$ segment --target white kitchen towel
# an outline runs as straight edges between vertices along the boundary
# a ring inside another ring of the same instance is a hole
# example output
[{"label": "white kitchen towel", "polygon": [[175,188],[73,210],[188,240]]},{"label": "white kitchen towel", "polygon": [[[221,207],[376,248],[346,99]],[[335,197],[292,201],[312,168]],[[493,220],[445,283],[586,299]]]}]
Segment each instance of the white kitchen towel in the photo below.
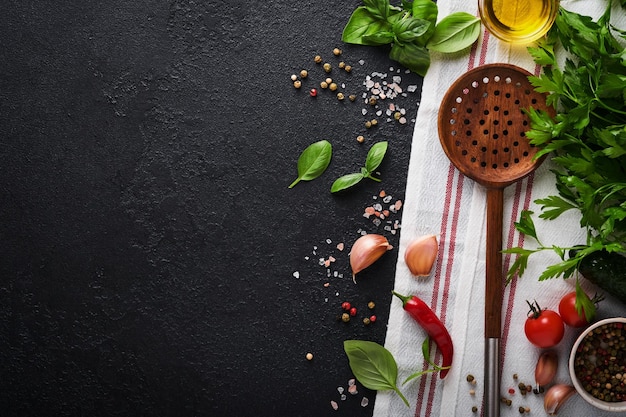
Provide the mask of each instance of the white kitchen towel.
[{"label": "white kitchen towel", "polygon": [[[374,417],[396,417],[481,415],[483,394],[485,242],[486,238],[486,193],[484,188],[463,176],[452,166],[441,148],[438,137],[437,116],[443,95],[457,78],[472,68],[489,63],[510,63],[535,73],[539,71],[524,47],[509,45],[484,32],[470,53],[447,55],[432,54],[432,64],[425,78],[413,136],[394,290],[400,293],[420,296],[438,314],[451,333],[455,350],[452,369],[445,380],[440,380],[437,374],[429,374],[399,387],[411,402],[408,408],[394,392],[380,392],[376,395]],[[501,342],[503,353],[501,395],[511,400],[511,405],[501,404],[501,415],[520,415],[518,407],[529,407],[533,415],[543,415],[543,395],[520,395],[518,383],[534,384],[534,368],[541,350],[532,346],[525,338],[523,326],[528,310],[527,301],[537,300],[542,307],[557,309],[559,299],[574,288],[574,280],[556,279],[541,283],[536,279],[546,266],[559,261],[553,254],[534,254],[523,277],[506,287],[503,302],[503,325]],[[534,242],[526,241],[514,229],[513,222],[518,220],[521,210],[530,209],[537,213],[541,210],[533,203],[535,199],[557,194],[554,177],[547,161],[535,173],[505,189],[504,228],[504,245],[508,247],[523,246],[531,247]],[[399,382],[425,366],[420,347],[427,334],[404,311],[398,299],[392,303],[385,345],[398,361]],[[429,277],[417,279],[411,275],[403,261],[405,248],[413,239],[427,234],[436,234],[440,242],[440,257]],[[584,241],[584,234],[574,212],[553,221],[534,220],[543,243],[567,246]],[[569,350],[580,331],[566,328],[565,337],[556,349],[560,359],[556,382],[570,382],[567,366]],[[561,1],[562,6],[568,10],[598,18],[605,10],[607,0]],[[572,416],[590,415],[607,417],[615,414],[596,410],[576,395],[562,409],[559,415]],[[440,18],[456,11],[477,12],[465,0],[438,0]],[[626,308],[608,295],[599,312],[599,318],[626,315]],[[612,20],[618,27],[626,29],[626,14],[616,5]],[[467,374],[475,375],[476,384],[467,383]],[[504,255],[504,269],[514,260]],[[585,287],[592,295],[595,288]]]}]

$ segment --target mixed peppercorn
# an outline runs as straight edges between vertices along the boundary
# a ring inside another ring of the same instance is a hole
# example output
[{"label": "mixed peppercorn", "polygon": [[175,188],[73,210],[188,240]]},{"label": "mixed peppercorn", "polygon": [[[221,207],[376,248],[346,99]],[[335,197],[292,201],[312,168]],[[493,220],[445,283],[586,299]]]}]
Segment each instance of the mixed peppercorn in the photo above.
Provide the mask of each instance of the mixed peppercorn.
[{"label": "mixed peppercorn", "polygon": [[585,390],[598,399],[607,402],[617,402],[626,401],[626,334],[623,323],[607,323],[589,332],[578,347],[574,365],[575,372]]}]

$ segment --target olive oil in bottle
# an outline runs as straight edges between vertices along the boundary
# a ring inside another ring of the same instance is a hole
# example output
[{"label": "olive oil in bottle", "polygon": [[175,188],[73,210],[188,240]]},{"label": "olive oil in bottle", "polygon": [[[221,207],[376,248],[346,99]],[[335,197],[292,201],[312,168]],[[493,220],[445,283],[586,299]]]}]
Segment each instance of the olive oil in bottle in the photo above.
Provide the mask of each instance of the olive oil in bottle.
[{"label": "olive oil in bottle", "polygon": [[479,9],[482,21],[489,32],[501,40],[512,43],[530,43],[545,35],[553,24],[557,14],[559,5],[558,0],[479,0]]}]

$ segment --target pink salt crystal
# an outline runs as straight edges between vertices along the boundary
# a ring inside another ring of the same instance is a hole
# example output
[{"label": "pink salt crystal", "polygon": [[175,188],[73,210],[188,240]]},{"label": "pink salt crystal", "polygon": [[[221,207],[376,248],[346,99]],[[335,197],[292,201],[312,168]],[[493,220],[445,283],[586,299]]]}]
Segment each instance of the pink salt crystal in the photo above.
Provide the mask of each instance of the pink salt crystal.
[{"label": "pink salt crystal", "polygon": [[402,206],[402,202],[401,200],[397,200],[394,205],[396,210],[399,210]]},{"label": "pink salt crystal", "polygon": [[344,249],[344,243],[339,243],[337,244],[337,248],[339,251],[343,251]]},{"label": "pink salt crystal", "polygon": [[332,401],[330,402],[332,407],[334,410],[338,410],[338,403],[336,401]]},{"label": "pink salt crystal", "polygon": [[328,260],[331,262],[335,262],[336,260],[333,256],[329,256]]},{"label": "pink salt crystal", "polygon": [[350,394],[355,395],[358,393],[357,386],[355,385],[351,385],[350,387],[349,385],[348,391]]}]

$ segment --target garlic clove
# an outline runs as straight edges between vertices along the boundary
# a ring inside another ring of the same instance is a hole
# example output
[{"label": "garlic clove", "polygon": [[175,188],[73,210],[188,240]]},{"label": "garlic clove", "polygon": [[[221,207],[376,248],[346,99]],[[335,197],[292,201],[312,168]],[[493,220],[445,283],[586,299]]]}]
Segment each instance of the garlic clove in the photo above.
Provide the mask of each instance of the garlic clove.
[{"label": "garlic clove", "polygon": [[412,241],[407,247],[404,256],[405,262],[412,274],[416,276],[428,276],[430,273],[438,255],[438,243],[435,235],[427,235]]},{"label": "garlic clove", "polygon": [[536,365],[535,372],[535,380],[538,387],[542,386],[546,386],[547,384],[551,383],[556,375],[558,366],[558,357],[555,351],[551,350],[547,350],[541,354]]},{"label": "garlic clove", "polygon": [[545,394],[544,401],[544,407],[547,414],[552,416],[557,414],[558,411],[569,398],[576,393],[575,389],[573,386],[565,384],[556,384],[549,389]]},{"label": "garlic clove", "polygon": [[349,256],[350,260],[350,264],[354,280],[355,275],[371,265],[377,260],[386,252],[392,248],[388,241],[384,236],[376,234],[366,234],[357,239],[353,245]]}]

